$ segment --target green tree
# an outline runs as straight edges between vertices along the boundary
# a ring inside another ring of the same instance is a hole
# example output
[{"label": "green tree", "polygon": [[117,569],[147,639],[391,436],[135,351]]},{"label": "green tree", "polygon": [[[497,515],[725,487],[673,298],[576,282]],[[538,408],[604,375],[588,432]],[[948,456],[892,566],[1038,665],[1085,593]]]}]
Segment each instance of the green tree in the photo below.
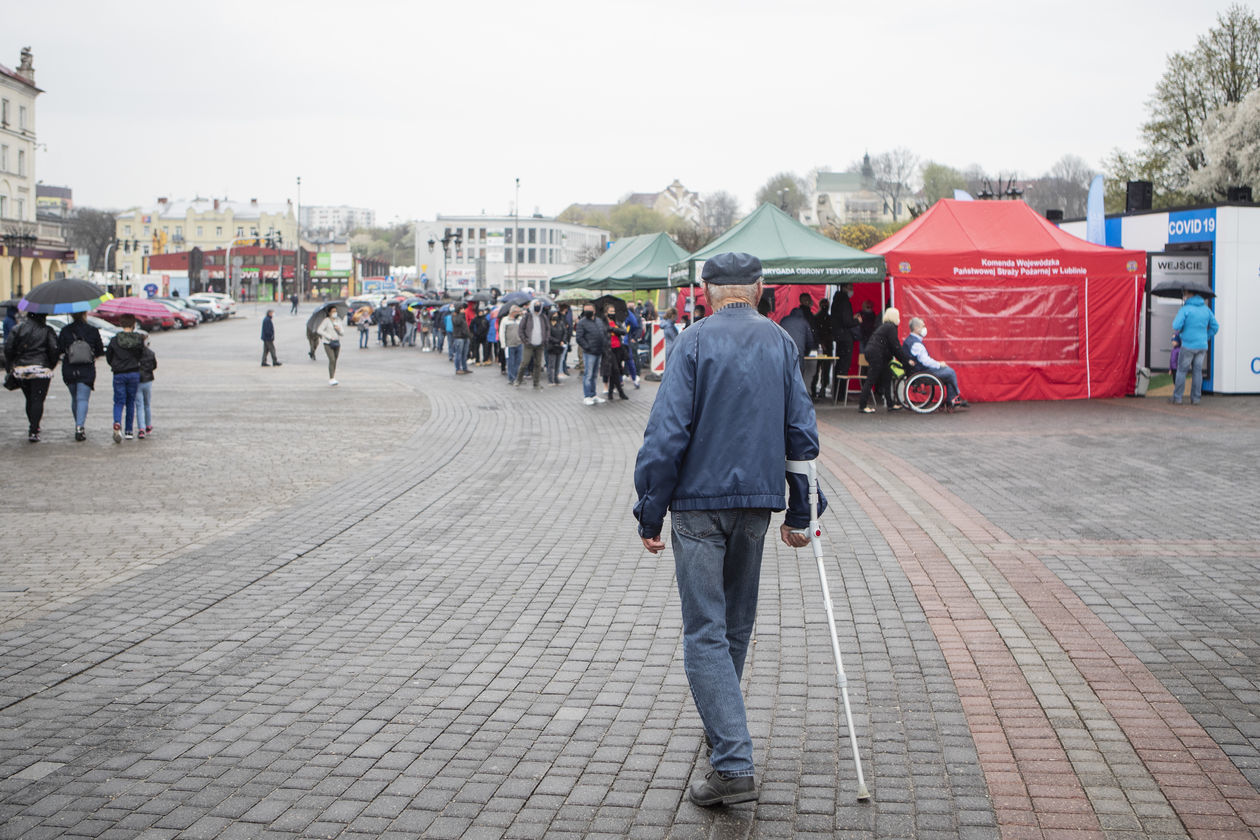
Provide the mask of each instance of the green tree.
[{"label": "green tree", "polygon": [[1254,194],[1260,194],[1260,88],[1251,92],[1238,104],[1224,106],[1211,117],[1205,127],[1202,147],[1206,158],[1205,164],[1191,175],[1187,190],[1193,197],[1205,201],[1224,200],[1230,187],[1251,186]]},{"label": "green tree", "polygon": [[930,205],[943,198],[953,198],[956,190],[965,190],[967,186],[967,179],[961,171],[950,166],[932,161],[927,161],[921,166],[920,175],[923,184],[922,189],[924,200]]},{"label": "green tree", "polygon": [[639,204],[624,202],[615,206],[609,214],[607,229],[618,239],[630,236],[667,231],[669,220],[659,212]]},{"label": "green tree", "polygon": [[1182,189],[1207,160],[1202,144],[1204,127],[1211,115],[1219,109],[1241,102],[1249,92],[1260,86],[1260,20],[1246,7],[1235,3],[1217,17],[1217,25],[1199,38],[1193,50],[1168,56],[1166,68],[1149,103],[1150,117],[1142,127],[1142,135],[1147,147],[1140,153],[1147,162],[1162,162],[1163,168],[1155,175],[1171,189]]},{"label": "green tree", "polygon": [[758,206],[768,203],[780,208],[795,218],[799,218],[800,214],[806,209],[808,200],[808,188],[804,180],[796,174],[784,171],[773,176],[756,192],[756,202]]}]

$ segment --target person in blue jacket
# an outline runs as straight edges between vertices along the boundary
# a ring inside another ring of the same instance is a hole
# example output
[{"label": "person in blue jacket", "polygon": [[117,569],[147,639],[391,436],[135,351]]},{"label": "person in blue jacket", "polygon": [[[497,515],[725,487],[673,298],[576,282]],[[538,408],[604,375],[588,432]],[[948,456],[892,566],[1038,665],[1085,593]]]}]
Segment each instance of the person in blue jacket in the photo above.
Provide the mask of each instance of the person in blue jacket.
[{"label": "person in blue jacket", "polygon": [[1203,369],[1210,341],[1219,330],[1219,324],[1202,296],[1188,291],[1183,293],[1184,303],[1175,317],[1172,326],[1174,332],[1179,333],[1181,344],[1174,381],[1174,390],[1169,402],[1182,404],[1187,371],[1192,373],[1191,404],[1199,405],[1202,395]]},{"label": "person in blue jacket", "polygon": [[758,798],[752,750],[740,682],[755,616],[763,546],[772,511],[789,509],[779,535],[789,547],[808,545],[808,490],[805,476],[785,473],[785,460],[812,460],[820,453],[814,408],[800,376],[797,345],[782,328],[755,310],[762,293],[762,266],[757,256],[728,252],[706,261],[702,273],[706,298],[716,312],[678,334],[650,414],[633,476],[638,497],[634,510],[644,547],[655,555],[665,547],[661,536],[666,510],[672,511],[671,538],[683,619],[684,668],[711,748],[711,773],[688,789],[691,800],[702,807],[748,801]]}]

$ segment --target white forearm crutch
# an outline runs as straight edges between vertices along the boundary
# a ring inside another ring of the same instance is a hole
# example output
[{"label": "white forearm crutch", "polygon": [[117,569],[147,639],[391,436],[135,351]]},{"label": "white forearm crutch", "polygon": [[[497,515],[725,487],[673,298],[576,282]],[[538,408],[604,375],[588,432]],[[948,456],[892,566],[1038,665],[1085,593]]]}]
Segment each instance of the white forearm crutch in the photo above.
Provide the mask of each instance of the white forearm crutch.
[{"label": "white forearm crutch", "polygon": [[787,460],[786,465],[787,472],[806,476],[808,480],[808,495],[810,520],[809,536],[817,566],[831,638],[833,653],[836,665],[838,686],[841,694],[853,756],[858,784],[857,798],[860,802],[870,800],[870,795],[865,784],[847,689],[847,678],[844,670],[830,593],[826,575],[821,542],[821,530],[818,519],[819,492],[816,461],[799,461]]}]

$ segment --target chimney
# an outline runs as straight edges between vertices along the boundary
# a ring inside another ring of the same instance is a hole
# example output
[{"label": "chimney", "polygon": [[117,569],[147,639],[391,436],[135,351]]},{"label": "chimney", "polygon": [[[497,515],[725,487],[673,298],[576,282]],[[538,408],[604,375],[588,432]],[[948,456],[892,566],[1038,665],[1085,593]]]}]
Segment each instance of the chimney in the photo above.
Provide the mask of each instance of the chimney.
[{"label": "chimney", "polygon": [[159,197],[158,202],[159,206],[165,207],[168,202],[168,197]]},{"label": "chimney", "polygon": [[251,197],[250,202],[251,207],[257,207],[258,205],[258,199],[256,198],[252,198]]},{"label": "chimney", "polygon": [[220,209],[220,201],[217,197],[213,201],[214,210],[217,211]]},{"label": "chimney", "polygon": [[31,47],[23,47],[20,53],[20,62],[16,73],[32,85],[35,85],[35,74],[33,66]]}]

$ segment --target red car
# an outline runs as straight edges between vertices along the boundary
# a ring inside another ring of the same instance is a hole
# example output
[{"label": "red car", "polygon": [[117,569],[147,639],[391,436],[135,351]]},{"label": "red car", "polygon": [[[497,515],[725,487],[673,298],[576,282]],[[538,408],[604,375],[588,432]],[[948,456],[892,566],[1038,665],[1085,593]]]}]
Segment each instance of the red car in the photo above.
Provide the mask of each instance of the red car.
[{"label": "red car", "polygon": [[174,318],[174,327],[177,329],[196,327],[200,321],[199,316],[177,305],[164,300],[155,300],[159,303],[167,308],[171,313]]},{"label": "red car", "polygon": [[[146,315],[135,315],[137,324],[143,329],[151,332],[155,330],[168,330],[174,328],[175,320],[173,314],[162,318]],[[94,313],[102,319],[120,327],[120,313],[103,312],[98,310]]]}]

